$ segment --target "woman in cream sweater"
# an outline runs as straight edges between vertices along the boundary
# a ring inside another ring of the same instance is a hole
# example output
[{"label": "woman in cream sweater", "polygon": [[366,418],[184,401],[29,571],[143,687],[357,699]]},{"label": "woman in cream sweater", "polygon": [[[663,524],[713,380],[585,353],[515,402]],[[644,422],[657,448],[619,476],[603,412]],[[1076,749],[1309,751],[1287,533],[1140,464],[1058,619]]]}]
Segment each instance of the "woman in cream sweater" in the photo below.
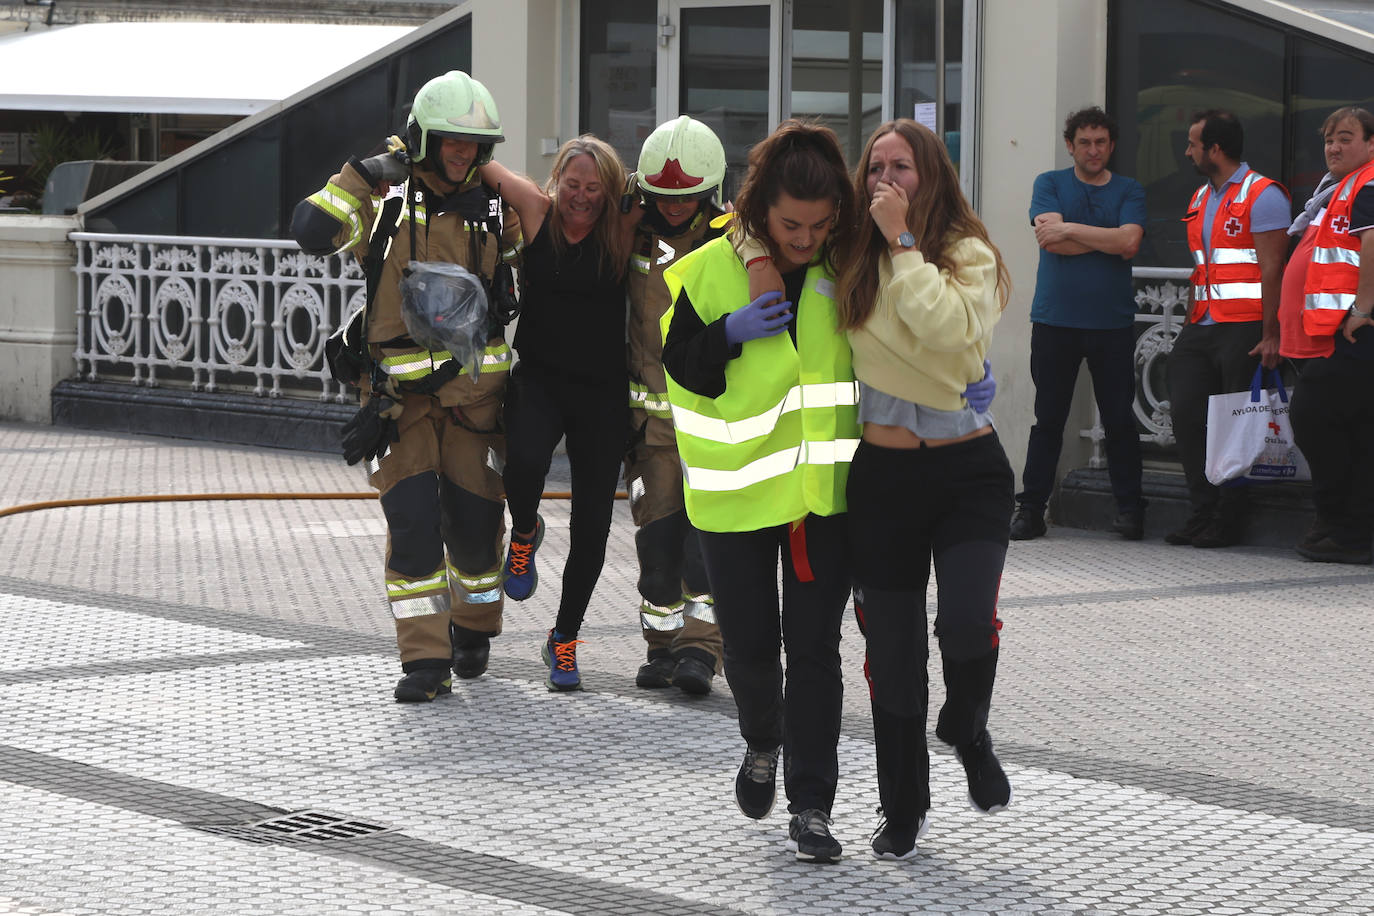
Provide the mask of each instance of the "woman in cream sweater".
[{"label": "woman in cream sweater", "polygon": [[966,386],[982,378],[991,335],[1009,296],[1008,272],[982,224],[963,197],[946,148],[930,130],[903,118],[880,126],[865,147],[854,179],[860,222],[841,255],[838,291],[840,326],[847,330],[860,389],[862,440],[854,456],[847,495],[856,610],[866,635],[882,820],[871,841],[878,858],[910,859],[927,824],[930,800],[926,721],[928,697],[926,591],[933,559],[939,595],[935,632],[940,645],[947,695],[935,734],[954,748],[965,769],[973,807],[989,814],[1010,804],[1011,787],[992,749],[987,723],[998,657],[999,629],[996,604],[1013,506],[1013,475],[988,413],[977,413],[964,398]]}]

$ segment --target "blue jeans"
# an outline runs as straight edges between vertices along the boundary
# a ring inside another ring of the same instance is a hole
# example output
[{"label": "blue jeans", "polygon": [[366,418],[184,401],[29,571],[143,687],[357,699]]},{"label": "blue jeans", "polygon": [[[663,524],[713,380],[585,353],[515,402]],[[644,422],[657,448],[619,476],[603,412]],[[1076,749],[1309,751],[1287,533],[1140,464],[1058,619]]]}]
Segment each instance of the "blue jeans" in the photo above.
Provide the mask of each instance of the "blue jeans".
[{"label": "blue jeans", "polygon": [[1118,512],[1129,512],[1142,508],[1142,464],[1139,435],[1133,409],[1135,400],[1133,329],[1084,329],[1054,326],[1036,322],[1032,324],[1030,367],[1036,390],[1034,408],[1036,421],[1030,432],[1026,460],[1022,476],[1023,489],[1016,497],[1017,505],[1032,511],[1043,511],[1052,490],[1080,363],[1086,360],[1105,435],[1109,475]]}]

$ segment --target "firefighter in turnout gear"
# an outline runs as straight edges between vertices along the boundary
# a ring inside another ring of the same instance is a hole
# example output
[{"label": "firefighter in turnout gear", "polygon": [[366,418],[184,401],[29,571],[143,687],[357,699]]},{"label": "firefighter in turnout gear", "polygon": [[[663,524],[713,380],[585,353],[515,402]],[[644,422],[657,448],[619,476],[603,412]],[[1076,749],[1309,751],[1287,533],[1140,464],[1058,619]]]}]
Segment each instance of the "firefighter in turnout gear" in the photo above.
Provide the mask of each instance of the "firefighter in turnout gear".
[{"label": "firefighter in turnout gear", "polygon": [[682,477],[662,364],[661,318],[672,302],[663,274],[677,259],[723,232],[711,222],[722,213],[717,204],[725,170],[725,153],[719,140],[708,126],[685,115],[660,126],[643,142],[635,182],[643,203],[643,216],[637,229],[628,277],[631,434],[625,465],[639,564],[640,620],[647,647],[647,662],[638,670],[636,685],[647,688],[677,687],[691,694],[707,694],[721,665],[722,645],[698,540],[684,508]]},{"label": "firefighter in turnout gear", "polygon": [[402,313],[401,280],[426,264],[457,264],[491,287],[501,261],[518,253],[519,223],[480,182],[476,168],[491,158],[493,145],[504,139],[496,106],[486,87],[465,73],[453,70],[427,82],[414,97],[404,143],[394,141],[388,151],[366,159],[352,158],[321,189],[296,206],[291,233],[308,254],[353,253],[368,276],[368,299],[362,321],[367,347],[359,346],[361,411],[345,428],[344,452],[351,464],[366,457],[370,483],[378,490],[388,529],[384,586],[395,624],[403,674],[393,693],[399,702],[424,702],[451,691],[450,667],[460,678],[478,678],[486,669],[491,638],[502,631],[501,547],[504,539],[503,442],[499,421],[511,357],[499,309],[489,313],[486,347],[473,373],[445,350],[427,350],[410,337]]}]

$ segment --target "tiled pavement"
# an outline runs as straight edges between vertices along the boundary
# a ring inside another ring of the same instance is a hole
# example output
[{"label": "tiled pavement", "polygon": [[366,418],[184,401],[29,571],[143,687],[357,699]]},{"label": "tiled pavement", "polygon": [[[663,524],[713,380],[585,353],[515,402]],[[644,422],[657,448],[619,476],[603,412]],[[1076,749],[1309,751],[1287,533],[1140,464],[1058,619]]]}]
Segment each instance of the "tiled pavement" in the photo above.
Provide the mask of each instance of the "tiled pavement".
[{"label": "tiled pavement", "polygon": [[[538,649],[556,606],[557,570],[566,554],[567,503],[547,502],[542,586],[530,602],[509,605],[489,674],[427,707],[393,704],[394,646],[377,584],[384,531],[375,500],[292,500],[104,503],[0,517],[0,914],[531,914],[890,913],[1367,914],[1374,911],[1374,732],[1367,712],[1374,676],[1367,634],[1374,612],[1374,569],[1307,564],[1285,550],[1253,548],[1206,552],[1054,528],[1046,539],[1013,545],[1002,587],[1003,657],[992,730],[1017,792],[1013,808],[988,818],[968,810],[959,765],[939,748],[933,760],[933,824],[914,863],[876,862],[866,854],[877,801],[860,640],[851,618],[845,622],[846,712],[835,828],[848,856],[832,868],[797,864],[784,849],[785,813],[756,824],[737,814],[730,797],[741,748],[726,687],[701,700],[632,686],[642,651],[634,610],[632,527],[621,503],[579,656],[588,690],[572,696],[546,692]],[[366,490],[359,472],[328,456],[0,424],[0,508],[57,499],[177,493],[324,493]],[[248,826],[296,812],[319,813],[292,833]]]}]

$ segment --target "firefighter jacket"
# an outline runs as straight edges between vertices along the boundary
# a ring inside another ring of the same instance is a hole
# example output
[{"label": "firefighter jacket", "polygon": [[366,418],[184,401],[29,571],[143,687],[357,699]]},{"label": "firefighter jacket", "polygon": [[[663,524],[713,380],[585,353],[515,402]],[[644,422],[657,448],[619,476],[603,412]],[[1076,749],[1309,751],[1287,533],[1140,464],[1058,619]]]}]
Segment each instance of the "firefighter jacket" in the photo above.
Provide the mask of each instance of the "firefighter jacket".
[{"label": "firefighter jacket", "polygon": [[1350,234],[1351,213],[1356,197],[1364,187],[1374,182],[1374,161],[1346,177],[1337,187],[1329,201],[1323,221],[1317,232],[1305,282],[1304,331],[1311,336],[1330,336],[1339,330],[1350,308],[1355,305],[1361,262],[1361,239]]},{"label": "firefighter jacket", "polygon": [[1250,169],[1240,181],[1228,183],[1212,222],[1210,261],[1202,233],[1205,208],[1211,185],[1205,183],[1194,194],[1184,218],[1188,243],[1195,264],[1191,280],[1194,301],[1189,321],[1196,322],[1208,311],[1216,322],[1258,321],[1262,319],[1261,269],[1250,226],[1250,213],[1254,202],[1267,187],[1277,183]]},{"label": "firefighter jacket", "polygon": [[[662,236],[645,220],[637,228],[627,281],[627,289],[630,305],[627,335],[631,429],[645,429],[647,445],[672,447],[671,417],[662,362],[662,332],[659,321],[672,303],[663,273],[682,256],[697,248],[721,230],[711,228],[711,221],[719,212],[704,204],[678,235]],[[646,425],[649,416],[664,421]]]},{"label": "firefighter jacket", "polygon": [[[409,339],[401,313],[400,283],[409,261],[453,262],[490,281],[499,258],[513,258],[519,251],[519,224],[511,208],[500,214],[504,227],[499,238],[494,231],[497,202],[475,177],[458,188],[433,172],[417,165],[410,181],[390,192],[403,198],[389,251],[383,264],[368,318],[368,338],[380,370],[403,391],[418,385],[450,359],[448,352],[430,352]],[[361,262],[367,253],[383,200],[374,196],[367,169],[353,159],[320,190],[298,205],[291,230],[308,253],[353,253]],[[503,387],[512,361],[501,323],[493,321],[476,386],[464,373],[442,385],[434,394],[444,406],[460,406],[478,401]]]},{"label": "firefighter jacket", "polygon": [[[825,517],[845,511],[845,488],[849,465],[860,437],[856,387],[846,335],[838,330],[833,278],[821,263],[807,269],[796,311],[796,344],[789,332],[747,341],[725,368],[726,390],[716,398],[698,395],[666,377],[682,468],[688,516],[698,529],[715,532],[749,531],[794,522],[811,513]],[[712,241],[676,262],[664,276],[675,304],[683,290],[704,325],[709,325],[748,299],[748,275],[727,236]],[[664,335],[671,325],[674,304],[661,320]]]}]

